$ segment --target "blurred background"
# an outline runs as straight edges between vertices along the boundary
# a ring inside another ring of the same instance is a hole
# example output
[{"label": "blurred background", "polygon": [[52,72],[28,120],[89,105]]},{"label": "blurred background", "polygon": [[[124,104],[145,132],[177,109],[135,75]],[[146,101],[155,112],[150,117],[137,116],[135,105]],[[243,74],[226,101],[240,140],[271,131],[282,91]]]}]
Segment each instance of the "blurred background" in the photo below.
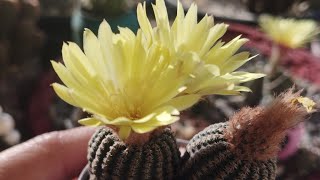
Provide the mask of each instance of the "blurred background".
[{"label": "blurred background", "polygon": [[[72,107],[58,98],[49,85],[54,82],[59,81],[50,64],[50,60],[61,61],[61,49],[63,42],[73,41],[81,46],[83,29],[88,28],[96,32],[101,21],[105,18],[111,26],[113,31],[117,32],[117,26],[127,27],[136,32],[139,27],[136,15],[136,5],[143,0],[0,0],[0,137],[0,151],[22,142],[40,134],[56,130],[68,129],[78,126],[77,120],[87,115],[77,108]],[[299,89],[304,89],[302,93],[318,102],[320,98],[320,48],[319,35],[314,33],[312,37],[300,47],[294,47],[276,40],[264,28],[260,21],[261,15],[276,16],[284,20],[277,26],[282,27],[288,17],[293,22],[307,21],[316,24],[320,21],[320,0],[314,0],[181,0],[186,12],[192,2],[198,4],[198,21],[206,14],[213,15],[216,23],[222,22],[230,24],[228,31],[222,39],[227,41],[241,34],[250,40],[241,50],[250,51],[252,55],[261,54],[244,66],[247,71],[265,73],[271,76],[246,84],[254,91],[240,96],[209,96],[193,107],[182,113],[181,120],[173,126],[177,133],[177,138],[186,141],[209,124],[225,121],[231,115],[241,107],[265,104],[272,100],[272,95],[277,94],[294,85]],[[320,179],[320,114],[316,112],[310,115],[310,119],[289,132],[279,155],[278,179]],[[169,16],[171,20],[175,19],[177,0],[166,0]],[[146,1],[148,14],[151,20],[154,18],[151,5],[153,0]],[[299,36],[307,27],[303,27],[291,34]],[[274,71],[270,74],[267,67],[271,67]],[[317,25],[313,32],[320,32]]]}]

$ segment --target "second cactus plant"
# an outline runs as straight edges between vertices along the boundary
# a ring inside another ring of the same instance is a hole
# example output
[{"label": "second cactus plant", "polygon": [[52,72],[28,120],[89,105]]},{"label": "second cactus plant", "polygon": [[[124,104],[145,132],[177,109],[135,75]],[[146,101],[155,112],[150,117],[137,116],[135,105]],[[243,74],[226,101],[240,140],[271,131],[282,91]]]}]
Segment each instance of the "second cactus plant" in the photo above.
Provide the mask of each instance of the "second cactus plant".
[{"label": "second cactus plant", "polygon": [[142,145],[136,144],[127,144],[120,140],[116,132],[109,128],[100,128],[93,136],[89,144],[88,155],[89,169],[90,175],[92,179],[173,179],[176,175],[179,169],[180,157],[180,153],[177,147],[176,141],[174,136],[170,129],[166,128],[156,133],[149,141]]},{"label": "second cactus plant", "polygon": [[211,125],[198,134],[194,136],[187,146],[187,151],[184,155],[182,168],[180,172],[183,179],[262,179],[264,180],[275,179],[276,175],[276,158],[280,148],[280,144],[284,139],[287,131],[305,119],[308,113],[304,106],[308,107],[307,103],[301,105],[297,101],[301,100],[300,93],[294,93],[290,90],[276,98],[268,107],[244,108],[231,117],[228,122]]}]

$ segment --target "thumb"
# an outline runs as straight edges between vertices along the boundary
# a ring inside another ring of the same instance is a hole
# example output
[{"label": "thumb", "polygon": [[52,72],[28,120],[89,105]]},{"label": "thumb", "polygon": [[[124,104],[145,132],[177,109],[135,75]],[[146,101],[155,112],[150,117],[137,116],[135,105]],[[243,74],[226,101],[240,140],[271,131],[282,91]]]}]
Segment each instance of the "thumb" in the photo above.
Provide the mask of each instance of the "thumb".
[{"label": "thumb", "polygon": [[40,180],[47,179],[45,180],[70,179],[78,175],[87,162],[86,158],[88,142],[95,129],[87,127],[81,127],[69,130],[53,132],[42,135],[28,141],[19,145],[15,146],[0,153],[0,179],[31,180]]}]

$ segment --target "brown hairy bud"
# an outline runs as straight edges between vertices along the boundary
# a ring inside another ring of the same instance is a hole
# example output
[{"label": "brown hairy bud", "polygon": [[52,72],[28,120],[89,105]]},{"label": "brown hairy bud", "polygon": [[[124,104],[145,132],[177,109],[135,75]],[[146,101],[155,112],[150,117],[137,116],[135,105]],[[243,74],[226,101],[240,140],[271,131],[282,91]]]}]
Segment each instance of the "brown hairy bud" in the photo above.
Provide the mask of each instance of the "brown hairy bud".
[{"label": "brown hairy bud", "polygon": [[306,109],[295,102],[295,100],[300,96],[300,92],[294,93],[292,89],[277,97],[268,107],[244,108],[242,109],[232,117],[228,123],[228,126],[225,132],[225,137],[232,147],[233,151],[235,151],[237,155],[246,160],[250,160],[254,159],[259,160],[265,160],[276,157],[276,156],[280,149],[279,145],[284,138],[288,129],[293,127],[306,118],[307,113]]}]

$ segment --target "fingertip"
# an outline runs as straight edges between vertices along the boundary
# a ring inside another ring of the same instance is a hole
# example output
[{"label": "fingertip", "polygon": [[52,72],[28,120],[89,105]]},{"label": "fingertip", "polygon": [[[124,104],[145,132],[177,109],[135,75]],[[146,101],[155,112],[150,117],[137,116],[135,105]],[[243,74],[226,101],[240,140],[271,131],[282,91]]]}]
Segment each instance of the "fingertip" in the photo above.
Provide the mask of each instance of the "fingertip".
[{"label": "fingertip", "polygon": [[[66,177],[71,178],[78,175],[87,162],[86,158],[88,142],[96,128],[88,127],[80,127],[68,130],[51,132],[39,136],[26,142],[9,149],[2,153],[0,153],[0,169],[4,168],[6,169],[0,172],[0,179],[3,178],[19,179],[20,176],[26,177],[30,176],[26,179],[65,179]],[[22,170],[28,173],[18,173]],[[6,165],[1,166],[5,161]]]}]

